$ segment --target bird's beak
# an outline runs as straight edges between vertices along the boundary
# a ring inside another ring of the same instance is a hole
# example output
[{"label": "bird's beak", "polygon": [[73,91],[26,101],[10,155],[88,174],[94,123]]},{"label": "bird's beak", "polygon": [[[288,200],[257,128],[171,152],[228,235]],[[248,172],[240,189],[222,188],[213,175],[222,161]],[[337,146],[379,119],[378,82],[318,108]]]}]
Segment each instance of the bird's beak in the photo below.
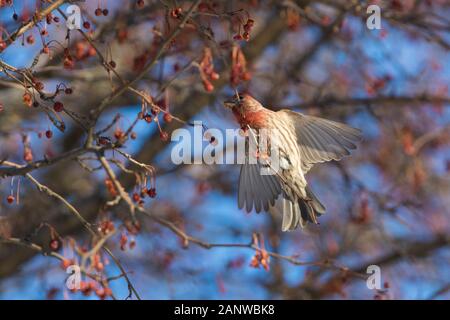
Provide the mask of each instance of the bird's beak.
[{"label": "bird's beak", "polygon": [[231,100],[227,100],[223,102],[223,103],[226,108],[230,108],[231,109],[235,104],[235,102]]}]

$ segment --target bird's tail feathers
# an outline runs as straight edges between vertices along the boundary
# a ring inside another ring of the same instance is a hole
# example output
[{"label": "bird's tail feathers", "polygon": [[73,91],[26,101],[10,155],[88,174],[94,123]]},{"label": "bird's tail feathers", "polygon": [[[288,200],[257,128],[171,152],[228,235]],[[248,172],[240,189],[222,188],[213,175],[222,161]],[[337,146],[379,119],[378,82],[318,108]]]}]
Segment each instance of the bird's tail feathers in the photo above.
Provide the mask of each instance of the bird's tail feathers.
[{"label": "bird's tail feathers", "polygon": [[282,214],[282,231],[291,231],[300,227],[304,228],[307,222],[318,224],[317,217],[318,217],[325,213],[325,207],[312,192],[307,186],[306,193],[309,199],[298,199],[298,201],[292,201],[283,193],[270,210],[275,214]]}]

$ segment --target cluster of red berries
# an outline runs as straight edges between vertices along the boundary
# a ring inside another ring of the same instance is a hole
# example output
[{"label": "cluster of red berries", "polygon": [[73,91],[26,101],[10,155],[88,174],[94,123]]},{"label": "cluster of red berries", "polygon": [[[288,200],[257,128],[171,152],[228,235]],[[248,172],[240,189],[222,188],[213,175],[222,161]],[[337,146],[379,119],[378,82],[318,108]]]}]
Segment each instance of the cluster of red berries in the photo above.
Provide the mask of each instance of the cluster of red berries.
[{"label": "cluster of red berries", "polygon": [[75,64],[74,60],[68,48],[66,48],[64,49],[63,64],[64,68],[69,70],[74,68],[74,64]]},{"label": "cluster of red berries", "polygon": [[254,268],[259,268],[261,265],[267,271],[269,271],[269,256],[265,250],[258,250],[254,256],[253,255],[252,259],[250,263],[250,266]]},{"label": "cluster of red berries", "polygon": [[181,17],[182,12],[182,8],[180,7],[173,9],[170,11],[170,16],[175,19],[177,19]]},{"label": "cluster of red berries", "polygon": [[220,76],[219,75],[214,69],[212,54],[212,52],[210,48],[205,48],[203,51],[203,55],[199,64],[200,68],[200,74],[204,88],[207,92],[211,92],[215,89],[211,81],[218,80]]},{"label": "cluster of red berries", "polygon": [[13,0],[0,0],[0,8],[7,6],[12,6],[13,2]]},{"label": "cluster of red berries", "polygon": [[98,231],[104,235],[106,235],[114,231],[115,229],[114,223],[110,220],[105,220],[99,223]]},{"label": "cluster of red berries", "polygon": [[132,250],[135,248],[136,244],[136,242],[134,238],[131,238],[129,241],[128,237],[125,233],[122,233],[119,243],[120,244],[120,248],[123,252],[124,251],[127,249],[127,245],[130,250]]},{"label": "cluster of red berries", "polygon": [[[146,112],[146,107],[143,107],[142,111],[139,112],[138,117],[139,119],[144,120],[148,123],[150,123],[154,121],[158,123],[158,128],[160,132],[160,137],[162,141],[168,141],[169,137],[168,133],[162,130],[159,124],[157,116],[160,112],[161,107],[154,107],[150,109],[150,113]],[[171,122],[173,117],[169,114],[165,113],[163,117],[163,119],[167,122]]]},{"label": "cluster of red berries", "polygon": [[112,180],[108,178],[106,179],[105,180],[105,184],[107,189],[109,193],[112,197],[116,197],[118,194],[117,190],[116,189]]},{"label": "cluster of red berries", "polygon": [[133,201],[138,204],[141,205],[145,202],[144,201],[143,199],[147,196],[151,198],[155,198],[157,194],[156,195],[156,190],[154,187],[150,188],[148,188],[144,187],[138,194],[138,192],[134,192],[132,196]]},{"label": "cluster of red berries", "polygon": [[59,23],[60,20],[59,17],[53,16],[52,13],[50,13],[46,15],[46,22],[49,26],[52,22]]},{"label": "cluster of red berries", "polygon": [[103,261],[102,263],[100,254],[94,254],[91,260],[91,266],[98,272],[103,272],[105,267]]},{"label": "cluster of red berries", "polygon": [[[53,137],[53,133],[52,130],[49,129],[44,132],[44,133],[47,139],[51,139]],[[38,134],[38,138],[42,138],[43,135],[42,132],[39,132]]]},{"label": "cluster of red berries", "polygon": [[89,296],[94,292],[97,297],[103,300],[107,298],[108,297],[112,296],[112,290],[108,287],[98,286],[96,282],[92,281],[81,281],[80,284],[79,290],[77,289],[70,290],[74,293],[78,291],[79,291],[85,296]]},{"label": "cluster of red berries", "polygon": [[38,91],[42,91],[44,88],[44,84],[36,78],[32,78],[31,80],[35,89]]},{"label": "cluster of red berries", "polygon": [[95,11],[95,13],[94,11],[95,16],[99,16],[103,15],[104,16],[108,16],[109,12],[109,10],[105,8],[106,9],[101,9],[99,6]]},{"label": "cluster of red berries", "polygon": [[24,93],[22,97],[23,102],[27,107],[31,107],[33,104],[33,99],[31,94],[28,91]]},{"label": "cluster of red berries", "polygon": [[95,48],[91,46],[88,42],[83,40],[84,41],[78,41],[75,45],[75,52],[74,56],[78,61],[83,60],[96,55],[96,53]]},{"label": "cluster of red berries", "polygon": [[233,39],[236,40],[240,40],[245,39],[243,40],[249,41],[250,37],[250,32],[254,25],[254,20],[252,19],[248,19],[246,23],[243,26],[244,31],[241,35],[240,28],[239,29],[239,33],[234,36]]},{"label": "cluster of red berries", "polygon": [[234,45],[231,51],[231,58],[232,64],[230,76],[230,82],[232,86],[236,86],[242,81],[247,81],[251,79],[251,76],[247,69],[247,64],[246,59],[242,51],[239,46]]},{"label": "cluster of red berries", "polygon": [[156,104],[159,108],[158,112],[162,110],[164,114],[163,115],[163,120],[167,123],[168,123],[172,122],[173,118],[171,114],[168,111],[168,103],[166,97],[164,97],[162,98],[156,102]]},{"label": "cluster of red berries", "polygon": [[136,235],[140,232],[141,228],[140,223],[137,221],[126,220],[124,223],[124,225],[128,233],[132,235]]}]

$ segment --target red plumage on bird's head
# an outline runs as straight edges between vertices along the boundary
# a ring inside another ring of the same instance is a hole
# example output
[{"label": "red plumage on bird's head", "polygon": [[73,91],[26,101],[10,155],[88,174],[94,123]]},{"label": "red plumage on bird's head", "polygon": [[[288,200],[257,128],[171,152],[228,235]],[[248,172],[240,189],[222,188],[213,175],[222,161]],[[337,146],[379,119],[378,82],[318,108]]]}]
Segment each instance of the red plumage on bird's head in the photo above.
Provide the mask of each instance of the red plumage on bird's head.
[{"label": "red plumage on bird's head", "polygon": [[267,118],[271,111],[263,107],[260,102],[259,102],[251,96],[247,94],[242,94],[233,97],[233,99],[225,101],[224,106],[231,109],[237,121],[243,129],[247,129],[247,126],[257,129],[267,127]]}]

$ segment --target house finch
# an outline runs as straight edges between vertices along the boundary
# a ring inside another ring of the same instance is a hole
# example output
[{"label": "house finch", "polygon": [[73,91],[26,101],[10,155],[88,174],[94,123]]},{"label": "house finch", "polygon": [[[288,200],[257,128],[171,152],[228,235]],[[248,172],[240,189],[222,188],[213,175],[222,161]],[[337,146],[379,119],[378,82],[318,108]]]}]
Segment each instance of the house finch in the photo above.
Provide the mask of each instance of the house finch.
[{"label": "house finch", "polygon": [[261,167],[271,168],[271,163],[259,155],[256,162],[251,163],[246,155],[245,163],[241,167],[238,192],[238,205],[241,210],[245,206],[247,213],[254,207],[257,213],[264,209],[270,212],[282,214],[282,230],[286,231],[305,226],[306,222],[317,223],[317,217],[325,213],[325,208],[308,186],[305,175],[314,164],[334,160],[339,160],[350,154],[349,150],[357,148],[354,143],[361,139],[361,131],[340,123],[287,110],[282,110],[275,112],[264,107],[255,99],[249,95],[240,95],[229,101],[225,101],[224,105],[231,109],[236,119],[244,131],[248,130],[247,143],[251,136],[258,137],[262,131],[268,130],[268,144],[277,150],[279,160],[279,169],[267,175],[261,173]]}]

